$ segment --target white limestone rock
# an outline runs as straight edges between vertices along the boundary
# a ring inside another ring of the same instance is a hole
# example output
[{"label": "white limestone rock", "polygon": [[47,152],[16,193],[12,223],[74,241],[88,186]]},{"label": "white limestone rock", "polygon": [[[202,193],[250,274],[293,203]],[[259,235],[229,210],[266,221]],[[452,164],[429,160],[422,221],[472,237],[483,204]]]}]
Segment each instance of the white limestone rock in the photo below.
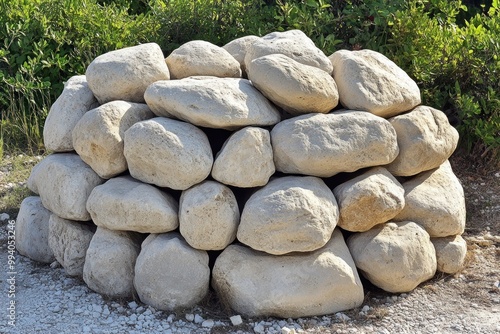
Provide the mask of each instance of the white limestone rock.
[{"label": "white limestone rock", "polygon": [[346,230],[354,232],[363,232],[369,230],[374,226],[388,221],[395,217],[404,207],[405,203],[404,196],[405,194],[403,186],[383,167],[374,167],[361,175],[351,179],[341,184],[334,188],[334,194],[338,202],[340,215],[338,226]]},{"label": "white limestone rock", "polygon": [[321,179],[315,177],[287,176],[273,180],[253,194],[246,203],[242,213],[237,235],[238,240],[254,249],[277,255],[285,254],[291,252],[309,252],[323,247],[330,239],[338,220],[338,208],[336,200],[332,192]]},{"label": "white limestone rock", "polygon": [[64,88],[61,94],[52,105],[45,121],[43,131],[44,146],[47,150],[57,152],[65,152],[73,150],[72,135],[73,128],[84,114],[88,111],[98,106],[97,101],[88,85],[85,75],[72,76],[64,85]]},{"label": "white limestone rock", "polygon": [[140,245],[136,237],[129,232],[119,231],[112,231],[102,227],[98,227],[93,237],[87,250],[83,273],[83,279],[89,288],[100,294],[113,298],[132,298],[135,292],[133,283],[135,262],[140,251]]},{"label": "white limestone rock", "polygon": [[246,127],[232,134],[226,141],[216,157],[211,174],[214,179],[224,184],[244,188],[263,186],[268,183],[269,179],[275,172],[270,135],[269,131],[256,127]]},{"label": "white limestone rock", "polygon": [[433,244],[436,252],[437,264],[437,270],[444,273],[451,274],[455,274],[463,269],[467,251],[467,246],[466,241],[459,235],[455,235],[457,236],[452,236],[440,238],[430,238]]},{"label": "white limestone rock", "polygon": [[49,220],[49,236],[48,240],[50,248],[53,252],[56,259],[65,270],[66,274],[70,276],[78,276],[82,277],[86,254],[88,248],[94,233],[89,225],[78,222],[68,220],[61,218],[52,213]]},{"label": "white limestone rock", "polygon": [[179,210],[180,232],[190,246],[196,249],[207,250],[222,250],[235,240],[240,217],[239,209],[236,198],[231,189],[224,185],[214,181],[205,181],[184,191],[181,196]]},{"label": "white limestone rock", "polygon": [[114,100],[121,100],[140,103],[144,103],[144,93],[147,87],[152,83],[159,80],[170,80],[170,74],[161,49],[156,43],[148,43],[134,46],[108,52],[97,57],[91,62],[86,71],[86,75],[89,87],[101,105]]},{"label": "white limestone rock", "polygon": [[198,40],[193,40],[182,45],[176,49],[165,59],[170,72],[172,79],[180,79],[192,76],[234,77],[237,78],[241,77],[241,71],[239,62],[227,51],[223,48],[206,41]]},{"label": "white limestone rock", "polygon": [[166,81],[158,81],[147,88],[145,95],[146,102],[157,116],[174,117],[191,123],[198,126],[235,130],[247,126],[267,126],[277,124],[280,120],[279,111],[246,79],[204,77],[200,78]]},{"label": "white limestone rock", "polygon": [[307,114],[285,120],[276,125],[271,132],[271,141],[273,148],[275,165],[277,170],[285,173],[302,174],[324,177],[329,177],[341,172],[352,172],[362,168],[387,164],[393,161],[399,152],[395,130],[387,120],[367,112],[355,111],[342,111],[328,114]]},{"label": "white limestone rock", "polygon": [[53,252],[49,245],[49,220],[51,212],[43,206],[40,197],[36,196],[28,196],[21,203],[15,226],[15,245],[17,250],[20,254],[38,262],[47,263],[52,263],[55,259]]},{"label": "white limestone rock", "polygon": [[164,234],[151,234],[143,241],[141,251],[136,263],[134,284],[141,301],[159,310],[173,311],[174,310],[193,306],[204,298],[208,292],[210,276],[210,270],[208,266],[209,258],[206,251],[196,250],[190,247],[178,233],[166,233]]},{"label": "white limestone rock", "polygon": [[84,162],[91,166],[94,171],[102,178],[108,179],[121,173],[127,170],[127,163],[123,153],[123,140],[124,132],[134,124],[141,121],[155,117],[146,104],[134,103],[122,101],[112,101],[87,112],[79,121],[74,128],[72,136],[74,148]]},{"label": "white limestone rock", "polygon": [[444,237],[448,236],[459,235],[464,232],[466,219],[466,212],[464,192],[460,182],[453,172],[449,161],[445,161],[439,168],[422,173],[405,182],[402,184],[405,190],[405,207],[393,220],[402,221],[409,220],[417,223],[424,227],[428,234],[432,237]]},{"label": "white limestone rock", "polygon": [[333,76],[337,85],[341,104],[348,109],[368,111],[381,117],[388,118],[412,109],[421,103],[420,91],[414,80],[410,78],[406,72],[385,56],[375,51],[366,49],[356,51],[338,50],[329,57],[333,66]]},{"label": "white limestone rock", "polygon": [[266,97],[292,115],[297,115],[311,113],[327,113],[337,106],[339,98],[336,83],[330,74],[316,67],[302,64],[283,54],[273,54],[257,58],[251,61],[248,68],[248,76],[254,86],[262,92]]},{"label": "white limestone rock", "polygon": [[266,316],[272,316],[284,318],[293,318],[324,315],[361,306],[364,298],[363,288],[353,261],[341,233],[338,229],[333,232],[332,238],[324,247],[310,253],[275,256],[255,251],[246,247],[238,245],[229,245],[217,259],[213,271],[212,285],[222,300],[235,311],[248,317]]},{"label": "white limestone rock", "polygon": [[184,190],[204,180],[210,173],[213,163],[212,151],[207,136],[198,128],[191,124],[161,117],[157,117],[152,119],[136,123],[124,133],[124,154],[127,161],[130,173],[133,177],[141,181],[154,184],[161,187],[167,187],[178,190]]},{"label": "white limestone rock", "polygon": [[411,176],[438,167],[448,159],[457,147],[459,135],[456,129],[450,125],[448,119],[444,113],[436,109],[426,106],[418,106],[411,112],[393,117],[389,121],[396,131],[398,139],[398,145],[400,149],[400,153],[393,162],[385,166],[393,175],[402,176]]},{"label": "white limestone rock", "polygon": [[421,283],[433,277],[437,267],[435,250],[427,232],[416,223],[407,221],[398,223],[390,222],[376,226],[369,231],[353,234],[347,239],[347,244],[358,269],[373,284],[388,292],[398,293],[411,291]]},{"label": "white limestone rock", "polygon": [[244,60],[247,52],[251,45],[255,42],[261,38],[253,35],[248,35],[233,40],[221,47],[228,52],[240,63],[240,67],[242,71],[242,76],[245,77],[246,75],[246,68]]},{"label": "white limestone rock", "polygon": [[129,176],[123,176],[111,179],[105,183],[94,188],[89,197],[87,203],[87,209],[96,225],[112,230],[133,231],[144,233],[162,233],[174,230],[179,226],[178,211],[178,203],[171,195],[151,185],[140,182]]}]

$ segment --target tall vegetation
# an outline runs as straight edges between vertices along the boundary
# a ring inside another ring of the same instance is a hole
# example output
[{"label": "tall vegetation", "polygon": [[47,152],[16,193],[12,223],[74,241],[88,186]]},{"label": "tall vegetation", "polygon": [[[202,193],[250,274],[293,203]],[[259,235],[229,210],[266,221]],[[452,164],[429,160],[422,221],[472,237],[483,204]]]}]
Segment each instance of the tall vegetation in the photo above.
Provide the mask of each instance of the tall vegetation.
[{"label": "tall vegetation", "polygon": [[421,89],[424,103],[445,111],[458,127],[466,147],[480,151],[485,155],[500,157],[500,89],[499,84],[500,58],[500,6],[497,0],[474,6],[469,4],[478,1],[442,0],[299,0],[293,1],[277,0],[63,0],[0,0],[0,108],[1,112],[0,141],[7,152],[18,149],[36,151],[43,149],[41,130],[50,106],[62,90],[64,81],[73,75],[84,73],[86,66],[98,55],[111,50],[145,42],[157,42],[166,55],[180,45],[190,40],[199,39],[222,45],[235,38],[247,35],[263,35],[272,31],[301,29],[328,55],[341,48],[356,49],[368,48],[381,52],[393,60],[413,77]]}]

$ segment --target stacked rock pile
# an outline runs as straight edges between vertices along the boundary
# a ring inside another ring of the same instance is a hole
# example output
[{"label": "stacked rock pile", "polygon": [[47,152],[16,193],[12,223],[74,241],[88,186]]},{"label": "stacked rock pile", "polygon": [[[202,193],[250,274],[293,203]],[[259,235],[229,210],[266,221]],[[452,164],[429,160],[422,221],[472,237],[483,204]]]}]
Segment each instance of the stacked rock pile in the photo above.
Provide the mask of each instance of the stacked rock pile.
[{"label": "stacked rock pile", "polygon": [[82,75],[70,78],[47,118],[44,130],[45,147],[52,152],[33,169],[27,184],[36,195],[23,200],[16,226],[19,252],[35,260],[49,263],[57,259],[68,275],[81,276],[91,289],[113,298],[130,298],[137,294],[141,301],[158,309],[169,310],[191,306],[201,301],[212,286],[222,301],[241,314],[251,316],[299,317],[328,314],[360,306],[365,295],[358,271],[373,284],[389,292],[407,292],[434,275],[437,270],[450,274],[461,270],[467,246],[460,236],[465,227],[464,193],[447,160],[457,146],[458,134],[441,111],[422,105],[418,86],[407,74],[385,56],[370,50],[353,51],[339,50],[327,58],[301,30],[271,33],[263,37],[246,36],[221,47],[202,41],[187,42],[165,58],[158,44],[150,43],[113,51],[97,57]]}]

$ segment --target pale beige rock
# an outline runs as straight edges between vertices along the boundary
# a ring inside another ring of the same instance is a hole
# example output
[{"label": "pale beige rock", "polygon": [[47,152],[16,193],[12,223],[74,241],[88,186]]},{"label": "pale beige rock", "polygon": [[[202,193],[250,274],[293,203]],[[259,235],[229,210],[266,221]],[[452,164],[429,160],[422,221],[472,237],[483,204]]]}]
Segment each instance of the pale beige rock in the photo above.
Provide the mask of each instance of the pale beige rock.
[{"label": "pale beige rock", "polygon": [[43,205],[49,210],[64,219],[80,221],[87,221],[91,219],[86,207],[87,199],[94,187],[105,182],[92,169],[91,167],[84,163],[77,154],[69,153],[56,153],[48,156],[36,165],[36,170],[32,175],[32,187],[36,188],[41,198]]},{"label": "pale beige rock", "polygon": [[171,311],[182,308],[191,307],[202,300],[208,292],[210,279],[209,258],[207,252],[191,248],[178,233],[166,233],[164,234],[151,234],[143,241],[141,251],[136,263],[134,284],[141,301],[159,310],[166,310]]},{"label": "pale beige rock", "polygon": [[23,255],[35,261],[46,263],[52,263],[55,259],[54,255],[49,245],[49,220],[51,212],[43,206],[40,197],[36,196],[28,196],[21,203],[15,226],[15,246],[19,254]]},{"label": "pale beige rock", "polygon": [[433,277],[437,267],[434,247],[427,232],[415,222],[403,222],[397,223],[389,222],[376,226],[368,231],[354,234],[348,238],[347,244],[358,269],[371,282],[385,291],[396,293],[411,291],[421,283]]},{"label": "pale beige rock", "polygon": [[204,180],[210,173],[213,162],[213,156],[207,136],[199,129],[191,124],[161,117],[136,123],[125,132],[124,143],[124,152],[128,165],[130,173],[133,177],[141,181],[178,190],[184,190]]},{"label": "pale beige rock", "polygon": [[231,41],[223,46],[221,47],[229,52],[240,64],[242,72],[242,76],[246,76],[246,68],[244,60],[248,49],[253,43],[260,39],[260,37],[252,35],[248,35],[236,39]]},{"label": "pale beige rock", "polygon": [[354,232],[363,232],[368,230],[378,224],[384,223],[395,217],[404,207],[404,189],[400,183],[383,167],[374,167],[361,175],[351,179],[341,184],[334,188],[334,194],[338,202],[340,215],[339,219],[338,226],[346,230]]},{"label": "pale beige rock", "polygon": [[444,113],[436,109],[426,106],[418,106],[411,112],[393,117],[389,121],[396,131],[398,139],[398,145],[400,149],[400,153],[394,161],[385,167],[393,174],[399,176],[412,176],[424,171],[439,167],[443,163],[449,158],[456,148],[459,140],[459,135],[456,129],[450,125],[448,119]]},{"label": "pale beige rock", "polygon": [[72,130],[82,116],[88,111],[98,106],[97,101],[88,85],[85,75],[72,76],[64,85],[64,88],[61,94],[52,105],[45,121],[43,131],[44,146],[48,151],[60,152],[73,151],[72,134]]},{"label": "pale beige rock", "polygon": [[237,313],[250,317],[263,316],[272,316],[284,318],[293,318],[331,314],[341,311],[361,306],[364,298],[363,288],[353,261],[341,233],[337,228],[333,234],[332,239],[322,248],[311,253],[275,256],[255,251],[239,245],[229,245],[217,259],[213,271],[212,285],[222,300]]},{"label": "pale beige rock", "polygon": [[352,172],[362,168],[386,164],[392,162],[398,154],[396,132],[387,120],[366,112],[354,111],[343,111],[327,114],[311,114],[299,116],[285,120],[276,125],[271,132],[271,141],[273,149],[276,170],[287,173],[302,174],[324,177],[329,177],[341,172]]},{"label": "pale beige rock", "polygon": [[161,49],[156,43],[147,43],[139,45],[116,50],[100,55],[91,62],[86,71],[86,75],[89,86],[99,102],[102,104],[115,100],[144,103],[144,93],[147,87],[152,83],[159,80],[170,80],[170,74]]},{"label": "pale beige rock", "polygon": [[129,176],[124,176],[111,179],[105,183],[94,188],[89,197],[87,203],[87,209],[96,225],[112,230],[133,231],[144,233],[162,233],[171,231],[176,229],[179,225],[178,214],[178,203],[171,195],[151,185],[142,183]]},{"label": "pale beige rock", "polygon": [[464,268],[464,263],[467,251],[467,246],[466,241],[459,235],[455,235],[457,236],[452,236],[440,238],[430,238],[435,248],[437,261],[437,269],[438,271],[450,274],[454,274],[460,271]]},{"label": "pale beige rock", "polygon": [[180,232],[190,246],[197,249],[206,250],[222,250],[235,240],[240,217],[239,209],[236,198],[231,189],[224,185],[214,181],[205,181],[186,190],[181,194],[179,210]]},{"label": "pale beige rock", "polygon": [[194,40],[186,43],[174,50],[165,60],[168,66],[172,79],[180,79],[192,76],[205,76],[228,77],[233,77],[237,78],[241,77],[241,71],[239,62],[226,50],[209,42],[200,40]]},{"label": "pale beige rock", "polygon": [[229,185],[244,188],[262,186],[266,184],[275,171],[271,141],[269,131],[261,128],[253,127],[246,127],[232,134],[226,141],[216,157],[212,170],[212,177],[219,182]]},{"label": "pale beige rock", "polygon": [[153,84],[146,91],[145,98],[152,111],[158,116],[173,117],[189,122],[195,125],[212,128],[220,128],[230,130],[235,130],[247,126],[263,126],[274,125],[280,121],[280,113],[247,79],[202,77],[201,78],[166,81],[160,81]]},{"label": "pale beige rock", "polygon": [[133,298],[135,290],[133,284],[135,263],[140,251],[140,245],[136,237],[129,232],[119,231],[112,231],[98,226],[87,250],[83,273],[83,279],[89,288],[100,294],[113,298]]},{"label": "pale beige rock", "polygon": [[332,74],[333,68],[331,62],[325,54],[315,45],[313,41],[300,30],[291,30],[283,32],[273,32],[268,34],[251,44],[245,56],[245,62],[247,69],[252,60],[264,56],[272,54],[283,54],[303,64],[316,67],[321,69],[329,74]]},{"label": "pale beige rock", "polygon": [[312,66],[302,64],[285,55],[279,54],[273,54],[257,58],[251,61],[248,68],[248,75],[253,85],[263,93],[266,97],[289,113],[295,115],[318,112],[319,113],[327,113],[337,106],[339,98],[336,84],[331,75],[320,69]]},{"label": "pale beige rock", "polygon": [[48,240],[50,248],[53,252],[56,259],[65,270],[66,274],[70,276],[83,276],[83,269],[85,261],[86,253],[94,233],[89,225],[79,222],[63,219],[52,213],[49,220],[49,236]]},{"label": "pale beige rock", "polygon": [[74,148],[84,162],[91,166],[92,168],[100,177],[108,179],[121,173],[127,170],[127,163],[123,153],[123,140],[124,132],[134,124],[140,121],[152,118],[155,116],[146,104],[134,103],[122,101],[112,101],[87,112],[79,121],[74,128],[72,136]]},{"label": "pale beige rock", "polygon": [[37,195],[39,194],[37,184],[37,180],[39,176],[38,177],[39,167],[40,163],[39,163],[33,167],[27,180],[26,184],[27,188]]},{"label": "pale beige rock", "polygon": [[356,51],[338,50],[329,57],[333,66],[333,77],[337,85],[341,104],[348,109],[368,111],[381,117],[388,118],[412,109],[421,103],[420,90],[413,79],[393,62],[385,56],[372,50],[365,49]]},{"label": "pale beige rock", "polygon": [[332,192],[321,179],[309,176],[287,176],[273,180],[253,194],[246,203],[242,213],[237,235],[238,240],[254,249],[277,255],[285,254],[291,252],[309,252],[323,247],[329,240],[338,220],[338,208],[336,200]]},{"label": "pale beige rock", "polygon": [[424,227],[428,234],[432,237],[443,237],[462,234],[464,232],[466,219],[466,211],[464,193],[461,183],[454,174],[450,164],[447,160],[439,168],[429,171],[420,174],[407,181],[402,184],[405,190],[405,208],[393,219],[399,221],[409,220],[415,222]]}]

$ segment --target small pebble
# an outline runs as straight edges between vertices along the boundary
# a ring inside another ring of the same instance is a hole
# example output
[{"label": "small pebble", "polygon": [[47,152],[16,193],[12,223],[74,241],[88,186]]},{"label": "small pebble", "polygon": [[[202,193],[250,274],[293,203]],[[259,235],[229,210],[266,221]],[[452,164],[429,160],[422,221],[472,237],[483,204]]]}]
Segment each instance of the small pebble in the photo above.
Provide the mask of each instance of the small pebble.
[{"label": "small pebble", "polygon": [[243,323],[242,319],[240,315],[236,315],[231,317],[230,316],[230,320],[233,326],[237,326],[242,324]]}]

